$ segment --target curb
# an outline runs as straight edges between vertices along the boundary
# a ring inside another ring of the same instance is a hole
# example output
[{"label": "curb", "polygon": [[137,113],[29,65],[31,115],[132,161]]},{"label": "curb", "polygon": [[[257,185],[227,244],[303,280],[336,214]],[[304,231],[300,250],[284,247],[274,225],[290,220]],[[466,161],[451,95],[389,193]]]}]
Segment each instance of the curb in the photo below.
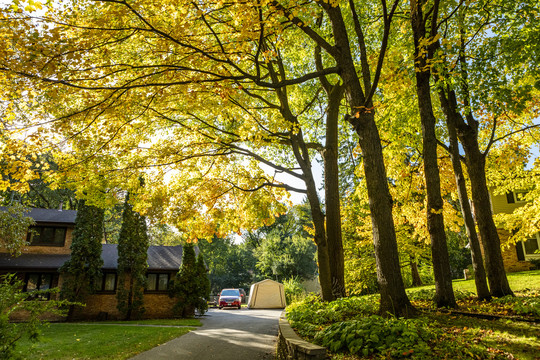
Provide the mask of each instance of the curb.
[{"label": "curb", "polygon": [[279,325],[278,343],[277,352],[277,360],[323,360],[327,358],[326,348],[310,343],[300,338],[291,327],[286,317],[285,310],[280,314]]}]

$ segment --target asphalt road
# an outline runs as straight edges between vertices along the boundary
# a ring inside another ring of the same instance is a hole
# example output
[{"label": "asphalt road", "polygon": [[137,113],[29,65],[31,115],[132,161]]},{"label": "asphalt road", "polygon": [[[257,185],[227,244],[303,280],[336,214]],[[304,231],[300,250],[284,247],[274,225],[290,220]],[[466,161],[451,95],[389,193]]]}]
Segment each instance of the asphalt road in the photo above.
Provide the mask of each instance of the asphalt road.
[{"label": "asphalt road", "polygon": [[190,360],[209,360],[213,359],[226,360],[269,360],[275,358],[276,345],[278,329],[278,320],[282,310],[278,309],[263,310],[259,309],[243,309],[239,310],[235,309],[210,309],[201,319],[203,326],[196,330],[136,356],[131,359],[140,360],[167,359]]}]

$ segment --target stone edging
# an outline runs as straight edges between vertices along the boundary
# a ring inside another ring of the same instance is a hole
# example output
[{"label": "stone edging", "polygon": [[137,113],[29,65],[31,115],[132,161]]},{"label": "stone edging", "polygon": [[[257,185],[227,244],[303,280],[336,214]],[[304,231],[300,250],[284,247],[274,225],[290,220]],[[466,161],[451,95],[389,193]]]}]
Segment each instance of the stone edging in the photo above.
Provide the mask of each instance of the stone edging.
[{"label": "stone edging", "polygon": [[279,330],[277,352],[277,360],[322,360],[327,358],[326,348],[310,343],[300,338],[291,327],[286,317],[285,311],[283,311],[279,320]]}]

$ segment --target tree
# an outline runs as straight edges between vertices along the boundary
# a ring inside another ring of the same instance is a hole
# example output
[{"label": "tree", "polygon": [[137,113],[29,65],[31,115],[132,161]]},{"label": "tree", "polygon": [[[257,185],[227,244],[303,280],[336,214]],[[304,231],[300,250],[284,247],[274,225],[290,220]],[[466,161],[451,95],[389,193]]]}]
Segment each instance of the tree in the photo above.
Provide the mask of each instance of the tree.
[{"label": "tree", "polygon": [[4,192],[4,202],[11,202],[18,199],[24,206],[35,208],[56,209],[62,208],[67,209],[76,209],[77,205],[77,200],[73,191],[66,188],[55,188],[50,179],[50,175],[58,170],[58,166],[54,161],[50,153],[38,155],[29,159],[32,165],[30,170],[34,172],[36,178],[25,181],[28,188],[27,190],[20,192],[13,190]]},{"label": "tree", "polygon": [[125,319],[140,318],[145,311],[143,294],[146,283],[147,253],[149,244],[145,217],[135,212],[132,206],[129,202],[129,194],[126,196],[122,218],[122,225],[118,241],[118,290],[117,294],[118,302],[118,310],[124,315]]},{"label": "tree", "polygon": [[245,242],[239,244],[228,238],[219,238],[215,237],[211,240],[199,239],[198,244],[200,254],[204,256],[208,270],[208,275],[211,285],[211,292],[216,295],[224,288],[248,288],[257,278],[256,259],[253,254],[253,247]]},{"label": "tree", "polygon": [[317,268],[315,260],[315,254],[316,248],[312,240],[295,234],[286,235],[277,228],[262,240],[261,246],[255,249],[254,252],[257,262],[256,266],[264,277],[272,277],[279,281],[296,277],[302,279],[312,279],[316,274]]},{"label": "tree", "polygon": [[208,305],[207,301],[210,295],[211,287],[210,281],[207,274],[207,270],[203,255],[199,252],[196,263],[197,273],[196,283],[199,290],[199,302],[196,307],[201,315],[205,313],[208,309]]},{"label": "tree", "polygon": [[[282,118],[281,123],[283,123],[274,130],[275,126],[265,126],[266,120],[259,123],[263,133],[268,132],[268,134],[261,136],[261,140],[266,142],[266,145],[279,144],[286,144],[289,145],[301,169],[302,175],[288,169],[295,166],[285,166],[275,165],[253,151],[260,145],[239,147],[236,143],[246,142],[246,134],[241,131],[238,132],[233,131],[235,127],[233,124],[226,124],[226,127],[219,124],[223,119],[218,119],[217,126],[206,121],[205,116],[209,116],[203,111],[197,111],[196,107],[190,105],[189,114],[193,117],[195,126],[186,122],[177,115],[188,112],[181,108],[171,109],[165,111],[153,103],[150,104],[152,118],[157,116],[162,124],[169,122],[172,126],[181,125],[182,129],[190,131],[188,136],[178,136],[178,138],[186,139],[198,135],[197,139],[194,139],[193,146],[179,145],[184,148],[190,150],[182,162],[183,154],[177,151],[174,152],[175,159],[159,159],[160,165],[148,163],[148,158],[144,160],[140,156],[136,162],[139,164],[134,166],[170,166],[181,161],[184,168],[188,169],[190,172],[193,168],[187,164],[187,159],[200,159],[203,156],[212,157],[206,166],[192,166],[200,168],[211,167],[219,155],[226,159],[223,161],[230,162],[232,153],[251,156],[259,161],[272,165],[277,171],[286,171],[288,174],[303,179],[306,184],[308,196],[313,208],[312,210],[316,231],[315,231],[315,240],[319,244],[320,252],[319,264],[324,270],[321,271],[321,279],[323,279],[323,292],[325,297],[330,300],[334,293],[336,296],[343,296],[345,290],[343,285],[342,246],[340,245],[339,202],[335,195],[337,192],[332,190],[334,195],[327,196],[330,199],[328,208],[333,210],[329,212],[331,219],[328,234],[325,231],[324,221],[325,221],[311,171],[311,154],[308,152],[309,146],[306,143],[300,126],[300,121],[297,119],[297,113],[307,110],[304,108],[295,109],[291,104],[286,91],[280,83],[289,81],[284,71],[281,56],[274,56],[279,65],[273,68],[273,62],[266,61],[278,39],[275,38],[276,31],[265,34],[266,28],[262,27],[260,31],[262,34],[259,49],[265,49],[266,56],[259,58],[258,54],[254,63],[258,70],[264,69],[271,79],[271,82],[255,81],[256,86],[275,89],[276,95],[269,101],[259,94],[260,91],[249,89],[248,95],[252,93],[255,99],[260,99],[264,106],[278,112]],[[275,202],[276,193],[279,197],[281,194],[277,191],[269,191],[263,188],[273,186],[279,188],[298,190],[270,179],[259,170],[253,174],[252,172],[238,173],[235,167],[228,170],[234,172],[236,176],[231,176],[223,171],[214,173],[214,169],[212,169],[212,173],[206,172],[203,180],[212,184],[207,187],[209,191],[207,196],[209,199],[203,208],[215,214],[212,214],[214,217],[223,217],[223,209],[229,211],[228,207],[217,207],[212,204],[216,199],[216,195],[221,193],[221,197],[227,199],[223,203],[228,204],[228,195],[233,189],[236,193],[231,198],[238,199],[241,192],[247,192],[249,194],[241,197],[239,201],[241,204],[244,198],[258,205],[255,213],[253,208],[249,208],[254,215],[239,217],[239,219],[235,219],[234,216],[228,215],[228,221],[220,221],[220,232],[226,233],[226,230],[239,230],[234,228],[239,225],[233,222],[248,223],[248,220],[252,220],[255,214],[264,220],[273,217],[274,210],[271,206]],[[201,219],[204,226],[183,226],[183,228],[190,228],[188,233],[191,238],[196,236],[211,235],[210,230],[215,232],[217,227],[215,221],[209,222],[205,216],[190,216],[188,211],[183,211],[184,217],[179,218],[178,221],[187,220],[188,219],[193,222],[193,219]],[[212,81],[219,83],[223,81],[233,80],[233,88],[242,89],[241,82],[253,81],[252,77],[243,70],[230,58],[220,65],[227,65],[227,71],[241,72],[241,77],[237,79],[233,76],[221,74]],[[332,111],[329,112],[328,123],[337,124],[337,109],[339,109],[342,91],[331,91],[329,86],[325,86],[332,98]],[[86,145],[99,150],[112,145],[115,135],[121,135],[118,131],[113,137],[105,141],[108,145],[100,148],[99,144],[97,148],[87,142],[77,142],[77,145],[82,153],[92,152]],[[221,26],[221,19],[218,22],[209,21],[203,16],[203,22],[195,22],[203,27],[193,27],[197,31],[203,30],[206,34],[207,28],[218,27]],[[215,68],[214,65],[221,62],[217,58],[205,56],[207,55],[204,45],[196,51],[197,56],[202,56],[205,62],[209,61],[210,68]],[[238,92],[220,84],[218,88],[218,96],[225,98],[232,97],[233,101],[239,101],[233,95]],[[332,164],[337,169],[337,154],[334,148],[325,153],[325,163]],[[236,39],[237,43],[230,48],[236,51],[238,49],[248,52],[252,50],[250,46],[246,48],[247,41]],[[221,13],[225,14],[225,22],[236,21],[230,16],[228,8],[218,8],[215,14]],[[91,9],[78,9],[86,12],[90,19],[100,22],[99,16]],[[85,62],[96,55],[91,52],[82,51],[81,54]],[[101,169],[104,163],[104,157],[93,157],[89,159],[87,156],[83,162],[88,165],[88,160],[99,159]],[[141,133],[137,131],[132,146],[137,147],[141,140]],[[200,16],[198,9],[194,9],[185,3],[185,8],[193,16],[191,12],[196,10],[195,20]],[[196,72],[201,74],[207,73],[207,65],[192,69]],[[85,31],[80,35],[82,37],[89,36],[89,41],[95,41],[94,34]],[[117,159],[110,157],[110,164],[117,169],[124,166],[118,165]],[[133,16],[138,17],[137,10],[125,13],[127,19]],[[82,169],[74,170],[74,167],[72,169],[75,172],[70,178],[80,177]],[[326,172],[331,179],[337,176],[337,171],[330,170]],[[252,116],[247,110],[250,110],[249,107],[243,107],[243,102],[239,102],[239,108],[243,109],[249,116]],[[169,38],[173,44],[180,45],[179,50],[184,51],[183,45],[177,43],[178,39]],[[158,151],[159,146],[156,147],[156,153],[167,154],[166,157],[171,157],[170,151]],[[332,253],[332,262],[330,263],[327,255],[327,245]],[[105,12],[112,9],[106,2],[103,4]],[[191,193],[184,202],[188,204],[194,200],[188,197],[193,196]],[[190,84],[190,86],[186,86],[188,92],[195,86],[187,82],[184,85]],[[86,129],[85,132],[94,135],[89,127],[83,126]],[[128,46],[125,49],[128,53],[136,49]],[[242,13],[245,13],[243,4],[240,4],[242,8],[237,7],[236,10],[241,10]],[[248,126],[252,126],[253,122],[245,126],[240,126],[240,131],[242,128],[248,129]],[[186,187],[185,183],[176,185],[184,190]],[[127,97],[120,96],[126,101],[125,104],[132,101]],[[330,189],[337,189],[337,184],[327,186]],[[92,60],[94,64],[101,62],[97,57]],[[204,88],[197,88],[197,91],[210,92]],[[271,208],[267,211],[262,206],[265,202],[269,204],[264,206]],[[257,6],[249,9],[255,11],[252,15],[256,15]],[[257,196],[252,195],[250,193],[257,189]],[[322,70],[320,74],[330,73],[328,70]],[[199,191],[197,193],[202,198],[205,194]],[[239,205],[249,207],[249,202]],[[68,117],[78,117],[77,114],[71,114]],[[107,121],[110,125],[117,119]],[[190,209],[193,212],[199,211],[193,207]],[[327,238],[329,233],[331,240],[327,243]],[[66,38],[66,45],[72,42]],[[183,22],[184,14],[178,21]],[[99,118],[105,116],[105,113],[98,115]],[[278,211],[284,207],[276,206]],[[51,113],[58,113],[52,108]],[[169,183],[169,186],[174,186],[174,182]],[[309,76],[312,79],[317,77],[313,75]],[[130,169],[134,164],[127,165]],[[225,53],[224,55],[226,59],[229,55]],[[207,180],[213,176],[215,177],[209,181]],[[226,171],[227,167],[220,168]],[[76,137],[82,133],[74,134]],[[218,42],[222,41],[220,39],[215,39]],[[339,85],[333,88],[339,89]],[[82,113],[76,111],[80,116]],[[148,134],[151,138],[154,135]],[[330,271],[336,274],[329,274]],[[226,52],[226,48],[221,49]],[[96,88],[97,92],[102,92]],[[114,107],[109,107],[111,111]],[[125,117],[126,113],[120,117]],[[209,139],[214,141],[209,143]],[[197,153],[197,149],[202,149]],[[187,178],[192,179],[192,175]],[[217,216],[215,213],[219,209]],[[257,139],[258,135],[253,137]],[[264,199],[264,202],[258,199]],[[293,83],[298,80],[294,79]],[[259,73],[257,77],[261,77]],[[278,26],[275,24],[272,27]],[[305,101],[310,106],[309,102]],[[221,107],[221,104],[216,105]],[[90,108],[83,109],[90,110]]]},{"label": "tree", "polygon": [[13,255],[20,255],[22,251],[23,247],[27,245],[26,236],[29,230],[29,227],[35,223],[33,219],[25,215],[26,210],[20,203],[16,203],[4,210],[0,211],[0,245],[8,250]]},{"label": "tree", "polygon": [[[455,128],[464,153],[463,159],[466,164],[477,223],[485,258],[487,276],[489,284],[491,296],[503,296],[512,294],[505,274],[500,241],[491,210],[486,169],[489,153],[495,143],[522,132],[530,128],[530,115],[535,112],[530,100],[534,90],[532,77],[538,74],[537,66],[529,56],[523,57],[521,47],[514,47],[518,43],[522,44],[521,36],[509,36],[508,32],[515,30],[534,38],[538,34],[537,23],[527,21],[531,13],[538,10],[536,3],[509,4],[497,1],[492,2],[456,5],[452,32],[448,33],[448,40],[434,43],[438,49],[440,59],[444,58],[435,69],[438,77],[438,95],[450,129]],[[533,59],[538,50],[534,45],[529,52]],[[532,70],[524,76],[523,67]]]},{"label": "tree", "polygon": [[431,71],[428,61],[433,58],[434,49],[432,43],[436,41],[439,9],[439,1],[435,0],[430,7],[428,1],[418,0],[410,0],[411,12],[411,23],[413,31],[414,47],[414,57],[417,95],[420,117],[422,125],[424,166],[427,197],[427,204],[426,211],[428,228],[431,240],[431,245],[436,291],[435,300],[437,307],[457,307],[452,287],[452,280],[448,255],[448,251],[442,211],[444,206],[440,188],[440,176],[437,161],[437,137],[435,132],[436,120],[433,111],[430,85]]},{"label": "tree", "polygon": [[[469,242],[473,268],[475,276],[474,277],[478,300],[490,300],[491,296],[486,278],[486,274],[481,251],[481,247],[476,228],[469,200],[465,178],[461,163],[461,157],[459,153],[459,149],[457,133],[453,122],[449,120],[450,113],[446,116],[449,141],[450,144],[448,148],[452,161],[460,206]],[[444,102],[444,95],[441,100]],[[449,109],[445,105],[444,109]]]},{"label": "tree", "polygon": [[[102,276],[101,269],[103,265],[103,261],[101,257],[103,232],[103,210],[82,200],[79,203],[74,229],[72,233],[71,256],[69,260],[65,262],[60,269],[64,279],[61,292],[62,297],[73,302],[80,302],[84,303],[86,296],[93,293],[97,288],[101,282]],[[68,318],[72,317],[75,309],[73,305],[69,308]]]},{"label": "tree", "polygon": [[206,268],[204,265],[202,257],[196,258],[194,245],[187,243],[183,248],[182,264],[178,272],[173,281],[168,295],[178,300],[173,308],[174,314],[183,318],[192,317],[197,309],[202,313],[207,309],[207,305],[206,300],[209,294],[208,284],[205,280],[206,276]]},{"label": "tree", "polygon": [[[381,2],[382,36],[378,53],[376,66],[370,66],[365,37],[361,22],[362,18],[357,14],[355,3],[350,0],[347,15],[352,17],[353,26],[347,28],[342,8],[336,4],[320,2],[320,6],[326,14],[331,25],[334,44],[329,43],[311,28],[305,25],[305,19],[300,19],[288,11],[284,11],[286,16],[291,16],[291,22],[298,26],[334,60],[343,83],[350,110],[349,120],[359,138],[359,144],[362,151],[365,179],[368,192],[378,279],[381,296],[380,312],[384,314],[407,315],[414,311],[406,295],[400,269],[395,230],[392,215],[392,201],[389,191],[379,132],[376,124],[373,97],[376,93],[387,48],[392,23],[399,1],[395,1],[388,8],[386,0]],[[355,37],[360,54],[360,70],[355,65],[355,59],[349,38]]]},{"label": "tree", "polygon": [[263,227],[252,232],[246,232],[243,236],[245,241],[253,250],[253,254],[257,260],[256,265],[259,277],[271,277],[281,281],[292,278],[305,279],[313,279],[317,272],[316,255],[317,248],[312,238],[313,228],[311,220],[310,208],[308,204],[293,206],[288,213],[279,216],[271,225]]}]

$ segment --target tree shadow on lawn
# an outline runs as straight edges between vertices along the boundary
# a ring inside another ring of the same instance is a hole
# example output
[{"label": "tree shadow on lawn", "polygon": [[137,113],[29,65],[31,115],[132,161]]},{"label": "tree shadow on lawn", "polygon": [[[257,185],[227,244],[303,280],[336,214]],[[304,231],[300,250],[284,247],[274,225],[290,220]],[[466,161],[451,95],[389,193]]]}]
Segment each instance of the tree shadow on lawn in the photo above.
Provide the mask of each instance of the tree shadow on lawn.
[{"label": "tree shadow on lawn", "polygon": [[540,324],[532,322],[523,322],[504,319],[498,320],[492,320],[480,319],[463,316],[457,316],[449,314],[431,314],[426,317],[438,321],[449,332],[453,332],[465,342],[482,344],[484,347],[502,350],[513,355],[520,360],[535,359],[539,359],[540,340],[538,336],[540,333]]}]

